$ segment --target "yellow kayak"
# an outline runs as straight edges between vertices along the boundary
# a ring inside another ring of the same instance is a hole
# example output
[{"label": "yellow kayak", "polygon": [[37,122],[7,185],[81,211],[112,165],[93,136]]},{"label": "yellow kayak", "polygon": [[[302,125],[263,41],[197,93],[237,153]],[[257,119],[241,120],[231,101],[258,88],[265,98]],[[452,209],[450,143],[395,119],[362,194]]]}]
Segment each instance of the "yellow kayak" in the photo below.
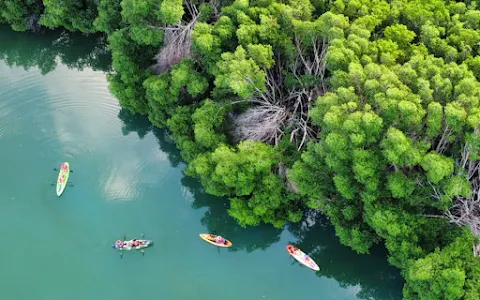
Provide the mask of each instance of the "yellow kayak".
[{"label": "yellow kayak", "polygon": [[62,163],[57,181],[56,190],[57,196],[60,196],[63,192],[67,184],[69,176],[70,170],[69,163],[67,162],[63,162],[65,163]]},{"label": "yellow kayak", "polygon": [[225,239],[225,243],[219,243],[215,242],[215,237],[216,239],[217,235],[209,234],[199,234],[200,238],[201,238],[205,241],[213,245],[220,247],[231,247],[232,245],[232,243],[228,240]]}]

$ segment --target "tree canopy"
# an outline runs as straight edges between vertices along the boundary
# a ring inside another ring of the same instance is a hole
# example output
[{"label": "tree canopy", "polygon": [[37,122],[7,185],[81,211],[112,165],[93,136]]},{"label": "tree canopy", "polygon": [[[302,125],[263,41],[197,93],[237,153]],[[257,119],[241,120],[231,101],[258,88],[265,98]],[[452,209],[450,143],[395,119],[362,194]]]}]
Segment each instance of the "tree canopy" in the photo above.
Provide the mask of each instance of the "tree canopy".
[{"label": "tree canopy", "polygon": [[404,295],[406,299],[479,299],[480,260],[480,12],[476,1],[430,0],[340,0],[320,1],[298,0],[224,0],[220,1],[136,0],[65,1],[37,0],[0,0],[0,20],[18,31],[60,27],[85,33],[102,32],[107,36],[113,62],[108,77],[110,88],[124,109],[147,116],[151,123],[166,130],[188,164],[185,174],[198,178],[206,192],[228,199],[228,213],[242,226],[270,224],[278,228],[301,220],[307,208],[326,215],[341,242],[360,253],[368,253],[376,243],[385,243],[391,264],[401,269],[405,280]]}]

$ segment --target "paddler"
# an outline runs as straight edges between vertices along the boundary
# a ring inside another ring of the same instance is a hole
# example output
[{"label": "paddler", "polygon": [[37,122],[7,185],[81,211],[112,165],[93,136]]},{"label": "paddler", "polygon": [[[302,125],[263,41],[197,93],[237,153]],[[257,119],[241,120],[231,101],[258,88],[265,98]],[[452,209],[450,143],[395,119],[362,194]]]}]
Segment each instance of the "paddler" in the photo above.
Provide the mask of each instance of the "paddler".
[{"label": "paddler", "polygon": [[299,254],[299,249],[296,247],[292,246],[288,248],[288,252],[295,255]]},{"label": "paddler", "polygon": [[214,238],[215,243],[220,244],[226,244],[226,240],[221,236],[219,235],[215,237],[215,240]]}]

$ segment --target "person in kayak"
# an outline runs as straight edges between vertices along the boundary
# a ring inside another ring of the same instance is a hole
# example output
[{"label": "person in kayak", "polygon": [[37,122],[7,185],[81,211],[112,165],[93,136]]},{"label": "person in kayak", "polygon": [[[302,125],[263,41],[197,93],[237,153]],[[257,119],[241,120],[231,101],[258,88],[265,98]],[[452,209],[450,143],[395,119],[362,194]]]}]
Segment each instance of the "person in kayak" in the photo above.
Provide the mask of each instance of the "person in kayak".
[{"label": "person in kayak", "polygon": [[293,255],[295,255],[299,254],[299,249],[293,246],[288,248],[288,252]]},{"label": "person in kayak", "polygon": [[138,240],[134,239],[132,240],[132,244],[135,248],[136,247],[140,246],[140,242]]},{"label": "person in kayak", "polygon": [[214,240],[216,242],[214,243],[222,244],[226,244],[226,241],[222,236],[218,235],[219,236],[216,236]]},{"label": "person in kayak", "polygon": [[64,163],[62,163],[61,168],[61,170],[67,170],[67,165]]}]

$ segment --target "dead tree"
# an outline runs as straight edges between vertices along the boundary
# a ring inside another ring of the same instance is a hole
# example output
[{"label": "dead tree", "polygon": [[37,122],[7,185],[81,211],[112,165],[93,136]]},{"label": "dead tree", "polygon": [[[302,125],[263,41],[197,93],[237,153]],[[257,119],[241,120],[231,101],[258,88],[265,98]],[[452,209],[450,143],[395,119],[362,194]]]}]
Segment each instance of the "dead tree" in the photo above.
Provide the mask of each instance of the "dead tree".
[{"label": "dead tree", "polygon": [[451,223],[461,226],[467,226],[470,230],[476,239],[476,240],[473,246],[473,252],[474,256],[480,256],[480,246],[477,241],[480,237],[480,162],[476,161],[470,160],[470,153],[468,150],[468,144],[463,148],[461,159],[456,162],[458,167],[465,170],[469,181],[470,181],[472,189],[472,195],[468,198],[457,196],[455,198],[455,204],[445,213]]},{"label": "dead tree", "polygon": [[152,70],[157,74],[169,71],[172,66],[180,63],[182,59],[189,58],[191,57],[191,47],[192,43],[191,38],[191,33],[198,17],[194,17],[186,26],[178,25],[175,27],[164,28],[164,46],[156,56],[155,55],[156,64],[152,66]]},{"label": "dead tree", "polygon": [[[155,57],[156,63],[152,66],[152,70],[157,74],[163,73],[169,71],[171,67],[181,62],[182,59],[191,58],[191,47],[192,45],[191,34],[200,14],[197,8],[196,4],[194,4],[192,0],[184,0],[183,5],[187,13],[182,17],[184,18],[175,25],[163,27],[153,27],[156,28],[164,29],[164,45]],[[219,15],[218,8],[218,4],[216,0],[211,0],[210,3],[212,5],[213,9],[214,18],[218,19]],[[204,3],[201,0],[198,4]]]},{"label": "dead tree", "polygon": [[[313,126],[309,118],[309,111],[316,98],[326,92],[326,86],[324,78],[325,70],[325,59],[328,43],[327,39],[319,39],[313,36],[309,45],[303,45],[300,38],[296,36],[294,41],[297,49],[297,56],[293,63],[287,64],[281,57],[277,57],[275,68],[266,71],[266,91],[262,91],[257,87],[255,96],[245,101],[251,102],[254,106],[237,116],[234,121],[234,129],[232,133],[237,140],[257,140],[276,145],[286,133],[290,131],[290,141],[297,143],[299,151],[307,141],[316,137],[318,129]],[[287,87],[283,70],[289,70],[296,79],[296,84]],[[305,76],[318,79],[318,83],[312,85],[305,82]]]},{"label": "dead tree", "polygon": [[283,107],[273,105],[269,103],[265,103],[265,104],[253,107],[247,110],[247,112],[240,115],[234,120],[234,135],[238,137],[248,137],[248,139],[261,141],[266,143],[277,144],[278,140],[282,133],[280,128],[284,123],[287,118],[286,109]]}]

